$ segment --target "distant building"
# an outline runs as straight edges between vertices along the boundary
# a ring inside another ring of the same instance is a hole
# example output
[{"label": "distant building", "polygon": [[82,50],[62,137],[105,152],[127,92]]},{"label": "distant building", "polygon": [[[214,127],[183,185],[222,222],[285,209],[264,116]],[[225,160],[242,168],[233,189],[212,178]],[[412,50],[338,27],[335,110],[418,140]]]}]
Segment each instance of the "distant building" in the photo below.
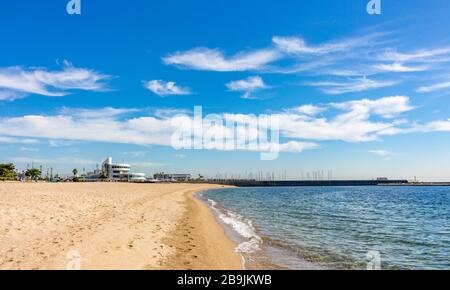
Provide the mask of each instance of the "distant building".
[{"label": "distant building", "polygon": [[102,172],[107,180],[111,181],[136,182],[144,182],[147,180],[145,173],[131,173],[131,165],[127,164],[113,163],[112,158],[110,157],[104,161],[102,165]]},{"label": "distant building", "polygon": [[192,179],[191,174],[172,174],[160,173],[156,173],[158,174],[154,174],[154,179],[159,181],[174,182],[184,182],[188,181]]},{"label": "distant building", "polygon": [[95,182],[99,181],[101,176],[102,176],[102,171],[97,169],[93,172],[88,172],[84,178],[85,181],[88,182]]},{"label": "distant building", "polygon": [[378,176],[377,181],[388,181],[389,179],[385,177],[379,177]]},{"label": "distant building", "polygon": [[129,173],[128,180],[130,182],[143,182],[147,181],[147,178],[145,173]]}]

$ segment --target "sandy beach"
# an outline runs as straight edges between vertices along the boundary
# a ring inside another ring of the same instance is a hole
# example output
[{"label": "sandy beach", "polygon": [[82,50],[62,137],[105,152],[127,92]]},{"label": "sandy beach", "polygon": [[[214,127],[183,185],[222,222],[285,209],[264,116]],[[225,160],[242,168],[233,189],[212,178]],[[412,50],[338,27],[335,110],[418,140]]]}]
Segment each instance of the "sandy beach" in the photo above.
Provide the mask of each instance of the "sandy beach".
[{"label": "sandy beach", "polygon": [[193,193],[218,186],[212,185],[174,184],[75,183],[59,184],[33,183],[0,183],[0,269],[63,269],[71,268],[92,269],[242,269],[242,258],[233,251],[236,245],[226,237],[225,233],[207,206],[193,197]]}]

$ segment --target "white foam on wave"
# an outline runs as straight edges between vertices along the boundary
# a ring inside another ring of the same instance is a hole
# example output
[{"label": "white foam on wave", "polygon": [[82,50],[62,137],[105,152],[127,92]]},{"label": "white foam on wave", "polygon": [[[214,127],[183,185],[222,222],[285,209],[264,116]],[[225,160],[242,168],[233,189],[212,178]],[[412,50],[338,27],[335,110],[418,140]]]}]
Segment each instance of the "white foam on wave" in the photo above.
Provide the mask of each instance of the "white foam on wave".
[{"label": "white foam on wave", "polygon": [[252,221],[240,215],[229,210],[217,208],[217,202],[213,200],[209,199],[208,200],[212,208],[217,214],[217,215],[222,222],[230,227],[243,238],[247,241],[240,243],[236,249],[236,252],[241,253],[253,253],[259,250],[262,242],[262,238],[258,236],[254,227]]}]

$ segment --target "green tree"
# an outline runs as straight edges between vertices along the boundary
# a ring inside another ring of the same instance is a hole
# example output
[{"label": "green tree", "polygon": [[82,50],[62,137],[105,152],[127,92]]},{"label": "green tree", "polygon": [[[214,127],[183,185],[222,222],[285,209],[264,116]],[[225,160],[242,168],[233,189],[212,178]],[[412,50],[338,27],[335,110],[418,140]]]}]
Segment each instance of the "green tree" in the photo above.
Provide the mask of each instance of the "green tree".
[{"label": "green tree", "polygon": [[0,179],[13,180],[17,178],[17,177],[14,164],[10,164],[0,164]]},{"label": "green tree", "polygon": [[104,172],[101,172],[99,176],[99,179],[103,181],[107,179],[108,178]]},{"label": "green tree", "polygon": [[78,176],[78,171],[77,169],[73,169],[72,174],[73,172],[73,180],[71,181],[75,182],[79,182],[80,180],[80,178]]},{"label": "green tree", "polygon": [[41,171],[38,169],[36,169],[32,168],[34,169],[29,169],[25,172],[25,176],[29,177],[33,180],[37,180],[41,175]]}]

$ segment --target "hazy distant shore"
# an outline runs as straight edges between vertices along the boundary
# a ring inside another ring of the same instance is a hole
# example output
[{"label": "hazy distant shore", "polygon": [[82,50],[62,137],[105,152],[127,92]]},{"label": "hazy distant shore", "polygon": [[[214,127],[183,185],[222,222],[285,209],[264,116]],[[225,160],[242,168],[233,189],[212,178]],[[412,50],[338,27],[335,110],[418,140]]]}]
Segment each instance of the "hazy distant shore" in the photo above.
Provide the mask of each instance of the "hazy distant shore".
[{"label": "hazy distant shore", "polygon": [[242,265],[241,257],[235,253],[235,244],[229,240],[209,209],[193,197],[194,192],[219,187],[215,185],[187,184],[133,184],[111,183],[79,183],[57,184],[35,183],[1,183],[0,190],[0,269],[57,269],[78,268],[85,269],[240,269]]}]

